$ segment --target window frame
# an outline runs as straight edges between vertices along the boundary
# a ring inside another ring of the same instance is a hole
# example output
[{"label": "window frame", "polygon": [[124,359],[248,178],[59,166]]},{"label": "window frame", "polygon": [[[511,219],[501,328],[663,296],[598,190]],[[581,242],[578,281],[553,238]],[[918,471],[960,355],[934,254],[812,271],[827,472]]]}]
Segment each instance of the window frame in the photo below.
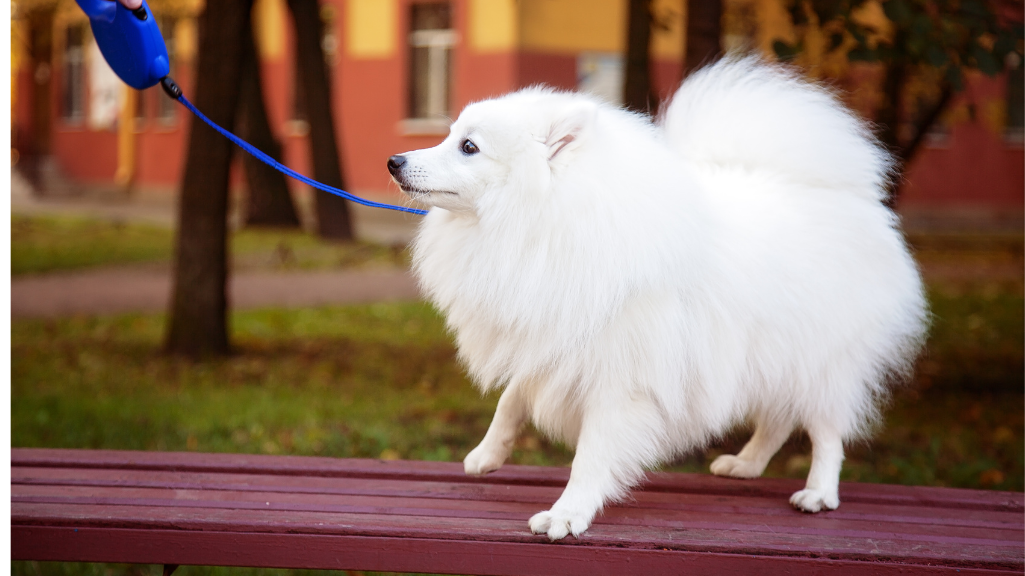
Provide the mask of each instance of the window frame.
[{"label": "window frame", "polygon": [[[86,49],[88,45],[89,37],[85,23],[72,23],[65,28],[61,56],[61,84],[60,117],[66,125],[80,126],[85,123],[87,99],[86,88]],[[72,44],[72,36],[76,31],[79,35],[76,44]]]},{"label": "window frame", "polygon": [[[453,6],[451,2],[412,3],[409,8],[409,30],[406,37],[408,54],[406,118],[400,123],[400,131],[407,135],[446,135],[451,122],[453,87],[453,69],[455,50],[459,43],[459,36],[452,21]],[[447,28],[417,28],[415,11],[428,5],[447,5],[448,15]]]}]

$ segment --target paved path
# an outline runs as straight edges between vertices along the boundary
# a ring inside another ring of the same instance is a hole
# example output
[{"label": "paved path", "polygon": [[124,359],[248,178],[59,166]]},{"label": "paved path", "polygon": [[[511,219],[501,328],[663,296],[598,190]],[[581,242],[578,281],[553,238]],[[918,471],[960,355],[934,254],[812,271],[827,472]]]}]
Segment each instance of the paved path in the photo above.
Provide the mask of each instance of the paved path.
[{"label": "paved path", "polygon": [[[104,314],[134,312],[158,312],[167,310],[171,292],[171,276],[169,270],[159,270],[152,267],[126,267],[51,274],[13,278],[11,286],[12,319],[57,317],[80,314]],[[420,299],[416,283],[408,271],[400,270],[347,270],[279,273],[254,271],[235,274],[229,279],[229,301],[232,309],[248,309],[264,307],[297,307],[335,304],[409,300]]]},{"label": "paved path", "polygon": [[[167,309],[171,291],[170,269],[144,265],[135,267],[107,268],[18,277],[12,278],[11,291],[12,318],[17,319],[134,312],[161,312]],[[232,309],[250,309],[264,307],[297,307],[387,301],[417,300],[421,297],[414,278],[408,271],[396,269],[298,272],[246,271],[231,275],[229,282],[229,301]],[[977,263],[973,266],[931,263],[922,266],[926,280],[960,282],[976,279],[991,281],[1021,281],[1023,268],[1020,262]]]}]

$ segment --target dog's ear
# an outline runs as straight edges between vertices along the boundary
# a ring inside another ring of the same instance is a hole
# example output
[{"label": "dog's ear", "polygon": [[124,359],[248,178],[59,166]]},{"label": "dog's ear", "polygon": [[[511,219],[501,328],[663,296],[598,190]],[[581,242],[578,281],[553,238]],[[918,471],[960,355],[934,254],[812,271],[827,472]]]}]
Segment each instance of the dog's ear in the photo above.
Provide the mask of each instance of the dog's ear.
[{"label": "dog's ear", "polygon": [[564,154],[573,148],[583,134],[594,123],[598,108],[595,103],[587,101],[580,101],[565,109],[562,113],[552,124],[545,144],[548,149],[548,160],[552,161],[557,155]]}]

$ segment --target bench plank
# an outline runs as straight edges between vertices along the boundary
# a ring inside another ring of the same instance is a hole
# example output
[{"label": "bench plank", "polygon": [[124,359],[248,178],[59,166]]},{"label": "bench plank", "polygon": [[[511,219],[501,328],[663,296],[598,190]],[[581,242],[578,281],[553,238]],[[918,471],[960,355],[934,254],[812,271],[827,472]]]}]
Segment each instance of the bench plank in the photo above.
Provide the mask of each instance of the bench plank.
[{"label": "bench plank", "polygon": [[568,478],[568,469],[509,466],[483,478],[466,477],[458,463],[389,461],[221,454],[16,449],[12,451],[12,554],[15,559],[221,565],[484,574],[611,574],[691,571],[710,574],[791,572],[889,574],[1022,574],[1025,570],[1025,496],[1019,493],[842,483],[840,510],[812,515],[792,511],[786,499],[802,482],[788,479],[730,480],[705,475],[654,473],[624,505],[610,506],[581,538],[552,543],[527,531],[527,518],[554,502]]}]

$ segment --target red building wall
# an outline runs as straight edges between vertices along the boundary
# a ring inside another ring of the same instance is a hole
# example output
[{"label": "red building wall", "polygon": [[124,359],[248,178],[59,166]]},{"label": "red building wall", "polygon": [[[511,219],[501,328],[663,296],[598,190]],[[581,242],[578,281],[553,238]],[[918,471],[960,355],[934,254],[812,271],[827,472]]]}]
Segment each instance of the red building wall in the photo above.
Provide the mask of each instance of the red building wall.
[{"label": "red building wall", "polygon": [[[345,0],[324,0],[335,7],[334,31],[339,48],[332,74],[336,132],[339,136],[346,181],[350,190],[362,194],[398,194],[385,169],[386,159],[393,154],[437,144],[444,136],[403,134],[400,126],[407,113],[409,49],[405,48],[411,0],[399,0],[397,10],[396,49],[384,58],[354,58],[346,49]],[[992,103],[1004,97],[1005,78],[975,78],[956,106],[977,111],[955,120],[946,140],[927,145],[915,159],[907,173],[902,206],[987,206],[999,209],[1021,209],[1025,199],[1025,153],[1020,143],[1008,143],[987,115]],[[574,89],[577,82],[577,56],[564,53],[546,53],[535,50],[478,52],[470,45],[467,17],[468,0],[454,0],[452,14],[459,41],[452,58],[452,116],[456,116],[466,103],[541,82],[562,89]],[[60,62],[55,59],[51,85],[51,150],[67,176],[88,184],[111,184],[117,167],[117,132],[88,130],[84,125],[70,125],[60,117],[59,97],[61,93]],[[180,107],[170,126],[149,118],[136,136],[136,185],[172,189],[180,178],[192,115]],[[262,62],[264,92],[272,128],[285,146],[284,162],[302,173],[310,174],[307,139],[290,122],[293,107],[292,24],[284,23],[284,55]],[[14,114],[17,130],[31,132],[32,69],[19,70]],[[669,96],[679,83],[680,62],[655,58],[652,68],[653,85],[662,99]],[[192,65],[183,63],[174,75],[187,95],[192,93]]]},{"label": "red building wall", "polygon": [[1012,143],[1005,138],[999,117],[1006,90],[1007,75],[992,77],[976,75],[971,77],[964,93],[956,97],[952,109],[949,134],[938,141],[926,144],[909,166],[900,202],[902,207],[924,207],[953,208],[971,206],[988,206],[1004,209],[1019,209],[1025,205],[1025,150],[1020,139]]}]

